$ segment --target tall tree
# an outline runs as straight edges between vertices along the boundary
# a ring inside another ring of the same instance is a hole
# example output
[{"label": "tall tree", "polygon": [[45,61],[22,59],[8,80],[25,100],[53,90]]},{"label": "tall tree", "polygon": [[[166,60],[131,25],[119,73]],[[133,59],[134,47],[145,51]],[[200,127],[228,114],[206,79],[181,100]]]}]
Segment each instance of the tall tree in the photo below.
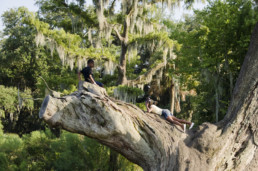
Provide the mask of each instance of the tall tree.
[{"label": "tall tree", "polygon": [[[87,39],[91,46],[100,50],[106,47],[110,49],[112,45],[122,47],[116,52],[120,52],[118,71],[118,84],[127,84],[126,67],[126,61],[130,61],[132,58],[137,56],[139,51],[144,47],[152,52],[164,50],[163,57],[163,62],[166,63],[169,48],[172,52],[174,42],[170,40],[166,31],[166,27],[161,23],[162,17],[161,10],[157,10],[161,4],[164,5],[164,8],[169,8],[176,4],[177,1],[144,1],[139,0],[127,1],[123,1],[119,3],[115,0],[111,1],[103,0],[93,0],[95,15],[98,20],[98,25],[96,25],[93,19],[88,15],[91,8],[85,9],[82,8],[82,4],[87,2],[81,1],[76,1],[78,4],[60,1],[51,1],[39,0],[36,2],[40,5],[41,13],[46,16],[47,11],[59,12],[58,14],[68,11],[74,17],[78,17],[85,20],[88,16],[92,22],[86,22],[86,28],[83,28],[81,32],[86,33],[88,35]],[[122,8],[116,14],[114,11],[114,7],[119,4]],[[62,22],[59,22],[58,26],[62,26]]]},{"label": "tall tree", "polygon": [[[28,133],[37,129],[40,129],[44,127],[43,122],[35,118],[38,112],[39,108],[47,89],[41,78],[45,78],[51,88],[60,92],[69,90],[76,86],[76,76],[74,72],[69,72],[69,68],[61,65],[61,61],[58,57],[57,53],[53,53],[51,58],[51,52],[43,47],[38,47],[35,41],[37,31],[35,26],[24,21],[26,17],[30,15],[28,11],[24,8],[17,9],[11,9],[5,12],[2,16],[3,22],[5,27],[3,31],[3,36],[1,41],[0,58],[0,65],[1,69],[0,74],[1,97],[0,98],[2,102],[0,107],[3,111],[2,123],[3,123],[5,132],[14,132],[20,135],[24,133]],[[25,104],[32,100],[32,107],[27,108]]]},{"label": "tall tree", "polygon": [[258,51],[256,47],[258,46],[258,22],[253,32],[250,45],[240,72],[233,94],[231,103],[226,116],[222,121],[216,124],[204,123],[197,129],[184,134],[174,126],[163,120],[158,115],[145,113],[136,106],[109,98],[106,94],[105,90],[97,86],[92,85],[88,83],[84,83],[80,90],[70,95],[60,99],[49,96],[45,98],[39,116],[43,118],[47,123],[53,126],[58,126],[69,131],[82,134],[96,139],[102,143],[111,147],[119,152],[133,162],[138,164],[145,170],[219,170],[227,169],[230,170],[255,170],[257,167],[257,148],[258,144],[257,125],[258,71]]}]

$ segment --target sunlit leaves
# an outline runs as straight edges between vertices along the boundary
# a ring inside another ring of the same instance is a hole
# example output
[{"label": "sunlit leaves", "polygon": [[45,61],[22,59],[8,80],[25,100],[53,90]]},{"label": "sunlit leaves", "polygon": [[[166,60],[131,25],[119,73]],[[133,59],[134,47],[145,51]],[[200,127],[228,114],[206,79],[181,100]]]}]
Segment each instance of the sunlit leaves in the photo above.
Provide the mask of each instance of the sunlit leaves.
[{"label": "sunlit leaves", "polygon": [[[3,117],[3,113],[2,112],[6,112],[11,113],[18,112],[18,108],[23,107],[25,107],[31,110],[32,110],[34,106],[33,105],[34,103],[32,99],[31,92],[29,89],[26,89],[23,93],[22,91],[18,91],[18,89],[13,87],[6,87],[2,85],[0,85],[0,114],[1,112],[0,117],[1,117],[1,113]],[[21,101],[22,99],[22,103]],[[19,106],[20,105],[22,106]]]}]

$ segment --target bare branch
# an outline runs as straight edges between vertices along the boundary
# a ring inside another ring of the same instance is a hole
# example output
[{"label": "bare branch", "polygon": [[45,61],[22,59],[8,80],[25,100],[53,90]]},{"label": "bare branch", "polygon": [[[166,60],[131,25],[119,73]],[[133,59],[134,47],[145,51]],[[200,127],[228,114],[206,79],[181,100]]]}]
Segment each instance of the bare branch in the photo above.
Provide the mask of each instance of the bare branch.
[{"label": "bare branch", "polygon": [[118,37],[121,42],[124,41],[124,36],[123,38],[117,29],[116,25],[115,27],[114,25],[114,29]]}]

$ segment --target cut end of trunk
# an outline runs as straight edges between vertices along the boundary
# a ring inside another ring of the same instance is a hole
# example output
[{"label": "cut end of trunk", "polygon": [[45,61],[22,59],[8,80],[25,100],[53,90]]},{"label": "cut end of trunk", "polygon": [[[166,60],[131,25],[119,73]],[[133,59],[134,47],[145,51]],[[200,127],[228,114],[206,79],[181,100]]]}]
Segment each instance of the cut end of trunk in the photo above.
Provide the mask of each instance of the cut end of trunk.
[{"label": "cut end of trunk", "polygon": [[48,95],[44,100],[41,106],[39,113],[39,118],[42,119],[43,118],[45,113],[50,99],[50,95]]}]

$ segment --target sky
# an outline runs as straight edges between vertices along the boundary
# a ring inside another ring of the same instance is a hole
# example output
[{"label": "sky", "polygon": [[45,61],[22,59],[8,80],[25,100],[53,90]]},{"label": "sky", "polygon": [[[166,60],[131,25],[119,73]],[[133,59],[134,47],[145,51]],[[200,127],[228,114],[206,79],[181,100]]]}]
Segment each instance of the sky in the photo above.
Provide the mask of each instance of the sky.
[{"label": "sky", "polygon": [[[6,11],[11,8],[17,8],[21,6],[23,6],[27,7],[30,11],[35,12],[39,9],[38,8],[35,4],[35,0],[0,0],[0,15],[1,15]],[[173,16],[174,18],[174,20],[178,20],[183,19],[183,15],[186,14],[193,14],[193,10],[188,10],[184,9],[184,5],[183,2],[180,6],[180,8],[176,8]],[[207,5],[203,3],[198,2],[200,3],[195,3],[193,7],[195,9],[202,9]],[[2,31],[4,27],[1,18],[0,23],[0,31]],[[87,0],[88,2],[88,4],[92,4],[92,0]]]},{"label": "sky", "polygon": [[[35,4],[35,0],[0,0],[0,16],[2,16],[3,13],[11,8],[17,8],[23,6],[27,7],[30,11],[36,12],[38,9],[38,7],[33,4]],[[4,27],[2,22],[2,18],[1,17],[0,23],[0,31],[2,31]]]}]

